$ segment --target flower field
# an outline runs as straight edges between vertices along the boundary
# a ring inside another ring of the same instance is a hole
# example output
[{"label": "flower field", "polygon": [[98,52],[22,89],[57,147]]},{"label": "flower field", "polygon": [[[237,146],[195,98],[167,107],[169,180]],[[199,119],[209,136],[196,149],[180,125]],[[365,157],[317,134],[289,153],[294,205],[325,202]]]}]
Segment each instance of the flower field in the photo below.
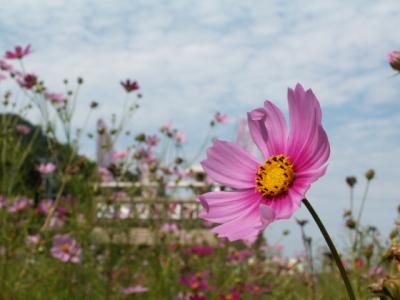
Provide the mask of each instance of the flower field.
[{"label": "flower field", "polygon": [[[7,50],[0,62],[0,299],[159,299],[194,300],[217,299],[228,300],[253,299],[400,299],[400,207],[393,207],[398,216],[389,235],[383,236],[374,224],[365,224],[362,219],[369,192],[379,170],[368,170],[361,176],[343,178],[343,185],[349,189],[349,204],[337,218],[342,220],[342,231],[351,246],[344,247],[329,236],[330,229],[323,226],[324,216],[318,214],[307,199],[307,191],[323,176],[329,176],[330,141],[324,127],[324,120],[318,95],[300,84],[288,90],[289,118],[285,119],[282,108],[270,101],[261,102],[239,122],[236,142],[228,142],[214,137],[215,128],[230,126],[230,117],[219,111],[204,122],[210,132],[194,157],[185,154],[186,134],[167,121],[155,132],[132,133],[127,124],[134,114],[140,114],[147,100],[138,80],[128,79],[120,81],[121,98],[125,98],[121,115],[110,115],[106,120],[96,118],[97,113],[102,110],[102,104],[92,100],[85,116],[76,114],[81,90],[85,88],[85,78],[62,79],[65,91],[53,91],[29,65],[33,47],[26,45]],[[272,243],[263,232],[273,221],[291,219],[298,209],[311,211],[308,219],[297,219],[298,231],[282,232],[282,240],[289,234],[297,235],[299,256],[288,256],[280,243]],[[308,234],[308,224],[316,221],[326,242],[317,245]],[[90,139],[97,147],[96,158],[82,155],[82,139]],[[400,53],[394,50],[388,57],[392,69],[399,71]],[[355,186],[366,190],[360,199],[354,197]],[[121,140],[130,140],[129,145],[122,147]],[[96,130],[91,130],[90,124],[97,121]]]}]

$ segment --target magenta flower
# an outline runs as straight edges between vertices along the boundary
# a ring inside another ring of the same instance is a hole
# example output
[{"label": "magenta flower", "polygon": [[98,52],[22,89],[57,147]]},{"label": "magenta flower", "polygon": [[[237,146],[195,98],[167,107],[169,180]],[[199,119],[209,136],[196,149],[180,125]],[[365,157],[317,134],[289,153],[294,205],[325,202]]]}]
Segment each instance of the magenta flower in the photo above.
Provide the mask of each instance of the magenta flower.
[{"label": "magenta flower", "polygon": [[124,288],[122,288],[121,291],[124,295],[137,294],[148,292],[149,290],[148,288],[141,285],[134,285]]},{"label": "magenta flower", "polygon": [[398,51],[393,51],[388,54],[388,59],[389,63],[394,70],[399,71],[400,71],[400,50],[396,50]]},{"label": "magenta flower", "polygon": [[47,175],[51,174],[56,170],[56,166],[52,163],[42,163],[37,167],[37,171],[41,173],[43,175]]},{"label": "magenta flower", "polygon": [[217,123],[225,124],[229,123],[229,117],[226,115],[222,114],[219,112],[217,112],[214,116],[214,121]]},{"label": "magenta flower", "polygon": [[18,46],[15,47],[14,51],[6,51],[5,56],[6,59],[20,59],[28,55],[32,52],[31,49],[31,45],[27,45],[25,48]]},{"label": "magenta flower", "polygon": [[37,76],[33,74],[24,74],[26,75],[21,75],[23,76],[22,80],[20,80],[18,81],[21,87],[25,88],[26,89],[31,89],[37,84],[38,80],[37,81]]},{"label": "magenta flower", "polygon": [[138,90],[140,87],[137,81],[132,81],[128,79],[123,82],[122,80],[121,83],[121,84],[127,93]]},{"label": "magenta flower", "polygon": [[258,234],[275,220],[290,218],[295,211],[299,208],[302,200],[310,185],[323,175],[327,168],[326,163],[330,153],[329,141],[321,123],[322,116],[319,102],[311,90],[305,91],[299,83],[294,90],[288,89],[288,95],[290,126],[289,130],[282,112],[271,101],[265,101],[264,107],[258,108],[248,113],[248,120],[251,136],[266,160],[261,163],[253,156],[243,150],[236,144],[217,140],[207,152],[207,159],[202,162],[203,168],[214,181],[233,189],[233,191],[211,192],[202,195],[198,198],[206,210],[200,215],[205,220],[221,224],[212,230],[221,237],[226,237],[232,241],[241,239],[251,241],[255,240]]},{"label": "magenta flower", "polygon": [[53,242],[52,246],[51,251],[52,256],[58,259],[63,262],[79,263],[81,259],[81,250],[78,246],[76,240],[72,239],[67,233],[62,235],[58,234],[53,237]]}]

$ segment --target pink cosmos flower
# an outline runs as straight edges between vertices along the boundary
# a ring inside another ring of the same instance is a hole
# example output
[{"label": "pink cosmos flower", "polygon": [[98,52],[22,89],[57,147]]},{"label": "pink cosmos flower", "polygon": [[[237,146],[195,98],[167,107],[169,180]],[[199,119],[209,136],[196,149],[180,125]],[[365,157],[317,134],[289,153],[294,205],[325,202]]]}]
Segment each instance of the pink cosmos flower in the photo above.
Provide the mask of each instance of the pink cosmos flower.
[{"label": "pink cosmos flower", "polygon": [[124,288],[122,288],[121,291],[124,295],[137,294],[148,292],[149,290],[148,288],[141,285],[134,285]]},{"label": "pink cosmos flower", "polygon": [[147,136],[146,141],[145,141],[147,145],[152,146],[156,146],[160,142],[160,138],[156,135],[150,135],[152,136]]},{"label": "pink cosmos flower", "polygon": [[23,124],[19,124],[17,125],[16,126],[16,130],[20,133],[24,135],[28,134],[29,132],[30,134],[31,128],[28,126]]},{"label": "pink cosmos flower", "polygon": [[138,90],[140,87],[137,81],[132,81],[128,79],[125,82],[121,81],[121,84],[127,93],[129,93],[133,91]]},{"label": "pink cosmos flower", "polygon": [[101,181],[104,182],[109,182],[114,181],[114,179],[113,175],[107,168],[103,167],[99,167],[97,171]]},{"label": "pink cosmos flower", "polygon": [[214,121],[218,123],[225,124],[229,123],[229,117],[226,115],[222,114],[219,112],[217,112],[214,116]]},{"label": "pink cosmos flower", "polygon": [[122,160],[127,157],[129,156],[130,152],[130,150],[124,150],[120,151],[114,151],[112,155],[114,161],[118,161]]},{"label": "pink cosmos flower", "polygon": [[198,272],[193,274],[189,274],[180,278],[180,284],[184,285],[195,291],[202,290],[206,290],[208,287],[207,273],[205,272]]},{"label": "pink cosmos flower", "polygon": [[172,125],[171,122],[168,122],[164,124],[160,127],[160,131],[162,132],[166,132],[170,130]]},{"label": "pink cosmos flower", "polygon": [[37,81],[37,76],[33,74],[24,74],[26,75],[22,75],[22,80],[20,80],[18,81],[21,87],[25,88],[26,89],[31,89],[37,84],[38,80]]},{"label": "pink cosmos flower", "polygon": [[5,56],[6,59],[20,59],[28,55],[32,52],[31,49],[31,45],[27,45],[25,48],[18,46],[15,47],[14,51],[6,51]]},{"label": "pink cosmos flower", "polygon": [[400,71],[400,50],[396,50],[398,51],[392,51],[392,52],[388,54],[388,59],[389,63],[394,70],[399,71]]},{"label": "pink cosmos flower", "polygon": [[53,237],[53,242],[52,246],[51,251],[52,256],[58,259],[63,262],[79,263],[81,259],[81,254],[82,250],[78,246],[76,240],[72,239],[68,234],[58,234]]},{"label": "pink cosmos flower", "polygon": [[45,96],[46,99],[55,104],[60,104],[65,103],[67,99],[66,98],[62,93],[46,93]]},{"label": "pink cosmos flower", "polygon": [[14,70],[13,66],[7,63],[3,60],[0,60],[0,70],[8,71],[12,71]]},{"label": "pink cosmos flower", "polygon": [[54,201],[51,199],[47,199],[40,201],[40,202],[37,209],[38,213],[44,214],[48,214],[53,208],[54,204]]},{"label": "pink cosmos flower", "polygon": [[221,224],[212,230],[221,237],[226,237],[232,241],[241,239],[251,241],[255,240],[258,234],[275,220],[290,218],[295,211],[300,207],[302,200],[310,186],[314,182],[324,174],[327,168],[326,163],[330,153],[328,138],[321,124],[322,116],[319,102],[311,90],[305,91],[301,85],[297,84],[296,88],[288,90],[290,129],[288,128],[283,114],[279,108],[269,101],[265,101],[264,107],[258,108],[248,113],[248,122],[251,136],[265,158],[265,162],[260,162],[253,156],[243,150],[236,144],[217,140],[207,152],[207,158],[202,163],[203,168],[214,181],[233,189],[232,191],[210,192],[202,195],[198,198],[206,210],[200,215],[205,220]]},{"label": "pink cosmos flower", "polygon": [[31,206],[33,202],[32,201],[31,199],[23,198],[21,198],[16,201],[15,200],[9,208],[8,207],[8,212],[11,213],[16,213],[24,210],[30,206]]},{"label": "pink cosmos flower", "polygon": [[178,224],[172,223],[167,223],[163,224],[160,228],[160,230],[163,232],[167,232],[174,233],[179,231],[179,229],[177,225]]},{"label": "pink cosmos flower", "polygon": [[47,175],[51,174],[56,170],[56,166],[52,163],[51,162],[49,163],[44,163],[40,164],[37,168],[38,172],[39,172],[43,175]]},{"label": "pink cosmos flower", "polygon": [[184,133],[177,131],[174,134],[175,140],[176,138],[176,143],[180,145],[181,144],[185,143],[186,141],[186,135]]}]

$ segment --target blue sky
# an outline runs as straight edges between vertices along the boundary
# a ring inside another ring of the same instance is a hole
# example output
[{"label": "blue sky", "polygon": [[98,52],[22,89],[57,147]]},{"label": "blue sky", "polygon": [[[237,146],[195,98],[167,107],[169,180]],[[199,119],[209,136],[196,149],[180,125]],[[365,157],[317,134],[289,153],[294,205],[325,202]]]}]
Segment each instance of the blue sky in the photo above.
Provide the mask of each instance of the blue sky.
[{"label": "blue sky", "polygon": [[[355,174],[363,182],[363,173],[369,168],[374,168],[378,175],[373,183],[364,221],[374,223],[386,233],[392,225],[399,202],[398,189],[399,164],[396,159],[400,156],[400,104],[400,77],[394,76],[386,61],[387,52],[400,48],[399,20],[400,8],[397,1],[273,1],[107,1],[49,0],[39,1],[15,0],[0,9],[0,52],[19,44],[31,43],[35,52],[26,62],[27,68],[40,74],[51,88],[62,91],[62,78],[84,76],[86,83],[82,90],[76,120],[79,125],[86,112],[87,104],[94,98],[102,104],[100,116],[106,117],[111,112],[119,113],[124,94],[118,83],[120,79],[133,78],[140,82],[144,96],[141,111],[130,121],[129,126],[134,131],[154,131],[163,123],[170,120],[188,135],[187,152],[193,152],[206,133],[208,120],[216,110],[231,115],[232,123],[219,131],[222,138],[232,139],[234,135],[235,121],[248,111],[262,104],[264,99],[271,99],[287,112],[286,96],[287,87],[299,82],[312,89],[320,100],[324,114],[324,121],[332,146],[329,173],[312,188],[309,197],[338,239],[343,235],[341,213],[348,203],[344,176]],[[291,220],[275,224],[265,233],[274,241],[282,228],[295,228]],[[94,145],[88,141],[84,145],[84,151],[89,154],[94,152]],[[297,235],[285,243],[290,247],[299,240]],[[308,216],[302,207],[297,217]],[[356,192],[361,196],[361,183]],[[312,229],[317,241],[319,235]]]}]

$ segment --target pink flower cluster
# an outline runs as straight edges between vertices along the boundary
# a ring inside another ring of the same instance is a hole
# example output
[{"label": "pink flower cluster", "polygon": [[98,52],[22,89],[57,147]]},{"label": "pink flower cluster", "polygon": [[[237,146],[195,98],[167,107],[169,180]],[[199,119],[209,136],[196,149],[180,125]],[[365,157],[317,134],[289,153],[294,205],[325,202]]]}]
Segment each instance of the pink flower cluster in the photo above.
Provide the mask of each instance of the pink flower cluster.
[{"label": "pink flower cluster", "polygon": [[51,251],[52,256],[63,262],[80,263],[81,259],[82,250],[78,246],[77,242],[73,239],[67,234],[58,234],[53,237],[53,242],[52,246]]}]

